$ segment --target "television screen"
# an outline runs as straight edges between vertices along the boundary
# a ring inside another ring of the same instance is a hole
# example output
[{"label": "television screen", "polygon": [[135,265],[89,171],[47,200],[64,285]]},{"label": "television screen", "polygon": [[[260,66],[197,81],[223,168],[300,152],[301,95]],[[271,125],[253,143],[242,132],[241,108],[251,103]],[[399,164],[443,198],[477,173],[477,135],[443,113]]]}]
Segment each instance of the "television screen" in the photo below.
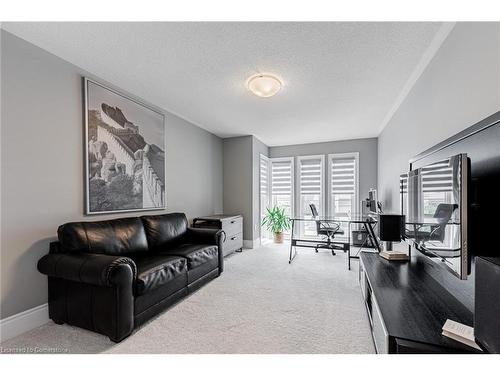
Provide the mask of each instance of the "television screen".
[{"label": "television screen", "polygon": [[469,266],[469,258],[467,252],[467,221],[468,197],[468,162],[466,154],[458,154],[408,172],[406,179],[401,182],[402,203],[403,213],[406,217],[405,237],[421,252],[437,262],[446,264],[452,272],[461,278],[466,278]]}]

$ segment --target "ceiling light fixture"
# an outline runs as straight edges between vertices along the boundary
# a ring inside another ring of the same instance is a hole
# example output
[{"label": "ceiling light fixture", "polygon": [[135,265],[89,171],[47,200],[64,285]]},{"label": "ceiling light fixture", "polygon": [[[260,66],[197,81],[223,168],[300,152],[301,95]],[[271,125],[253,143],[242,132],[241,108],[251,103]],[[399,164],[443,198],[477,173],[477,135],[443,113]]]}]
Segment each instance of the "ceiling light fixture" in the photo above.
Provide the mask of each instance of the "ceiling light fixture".
[{"label": "ceiling light fixture", "polygon": [[282,86],[282,82],[275,75],[259,73],[252,76],[247,80],[247,87],[251,92],[257,96],[264,98],[271,97],[275,95],[280,91]]}]

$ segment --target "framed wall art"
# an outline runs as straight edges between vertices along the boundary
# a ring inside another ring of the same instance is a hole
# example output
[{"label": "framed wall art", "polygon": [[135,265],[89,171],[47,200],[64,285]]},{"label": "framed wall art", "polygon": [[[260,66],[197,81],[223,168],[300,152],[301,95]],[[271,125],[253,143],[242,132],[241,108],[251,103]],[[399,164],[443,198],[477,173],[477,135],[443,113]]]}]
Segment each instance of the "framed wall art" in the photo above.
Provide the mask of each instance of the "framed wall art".
[{"label": "framed wall art", "polygon": [[85,170],[86,190],[86,214],[95,214],[162,209],[166,209],[165,184],[165,116],[156,110],[98,82],[84,77],[85,143],[86,166]]}]

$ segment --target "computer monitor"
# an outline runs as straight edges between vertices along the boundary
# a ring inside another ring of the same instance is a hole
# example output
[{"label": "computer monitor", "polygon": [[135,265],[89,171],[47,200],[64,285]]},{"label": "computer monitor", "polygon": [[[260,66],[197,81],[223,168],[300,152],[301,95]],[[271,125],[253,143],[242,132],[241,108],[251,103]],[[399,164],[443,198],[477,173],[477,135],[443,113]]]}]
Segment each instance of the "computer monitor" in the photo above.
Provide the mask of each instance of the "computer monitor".
[{"label": "computer monitor", "polygon": [[369,212],[372,213],[377,213],[377,193],[376,189],[372,189],[369,191],[368,198],[368,202]]},{"label": "computer monitor", "polygon": [[376,201],[373,200],[369,200],[369,212],[372,213],[377,213],[377,206]]}]

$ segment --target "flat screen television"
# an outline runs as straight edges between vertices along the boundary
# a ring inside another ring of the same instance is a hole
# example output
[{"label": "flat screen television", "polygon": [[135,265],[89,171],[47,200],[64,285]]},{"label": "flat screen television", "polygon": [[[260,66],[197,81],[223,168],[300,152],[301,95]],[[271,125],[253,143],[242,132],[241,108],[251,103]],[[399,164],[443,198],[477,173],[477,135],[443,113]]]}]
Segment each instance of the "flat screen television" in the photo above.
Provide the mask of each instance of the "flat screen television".
[{"label": "flat screen television", "polygon": [[401,180],[402,206],[406,219],[405,232],[405,239],[423,254],[435,261],[444,265],[453,273],[461,279],[466,279],[470,271],[470,256],[468,249],[469,228],[468,223],[470,171],[470,161],[465,153],[461,153],[423,165],[408,172]]}]

